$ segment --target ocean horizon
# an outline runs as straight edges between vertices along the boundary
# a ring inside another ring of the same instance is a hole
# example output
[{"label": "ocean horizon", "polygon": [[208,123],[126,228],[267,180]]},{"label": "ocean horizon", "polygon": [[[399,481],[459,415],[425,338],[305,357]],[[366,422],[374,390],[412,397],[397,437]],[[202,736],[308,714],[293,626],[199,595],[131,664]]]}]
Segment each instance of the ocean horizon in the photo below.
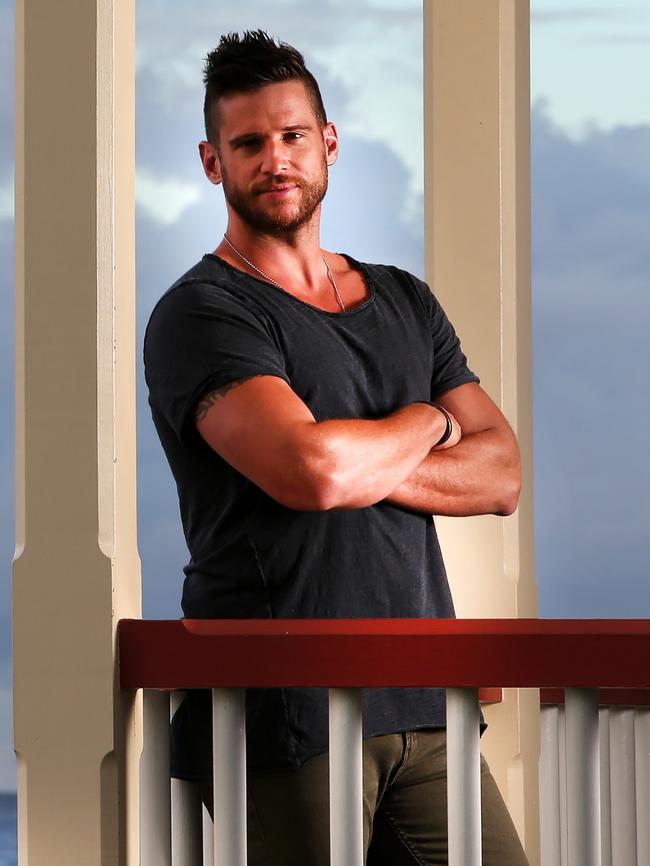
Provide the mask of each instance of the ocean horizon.
[{"label": "ocean horizon", "polygon": [[0,793],[0,866],[17,866],[17,801],[16,794],[12,793]]}]

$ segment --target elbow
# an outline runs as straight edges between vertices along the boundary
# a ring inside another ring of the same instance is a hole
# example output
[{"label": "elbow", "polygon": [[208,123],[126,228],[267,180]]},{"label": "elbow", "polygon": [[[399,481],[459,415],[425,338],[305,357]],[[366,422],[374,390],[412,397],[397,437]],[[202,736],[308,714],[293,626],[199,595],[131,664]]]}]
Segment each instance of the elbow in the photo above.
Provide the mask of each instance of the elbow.
[{"label": "elbow", "polygon": [[335,452],[328,444],[317,439],[310,443],[294,456],[290,466],[290,471],[284,473],[275,489],[266,491],[278,502],[288,508],[301,511],[315,511],[324,512],[341,506],[344,498],[339,463]]},{"label": "elbow", "polygon": [[521,492],[521,481],[519,473],[515,477],[506,480],[502,487],[500,501],[495,513],[501,516],[510,516],[515,512],[518,506]]}]

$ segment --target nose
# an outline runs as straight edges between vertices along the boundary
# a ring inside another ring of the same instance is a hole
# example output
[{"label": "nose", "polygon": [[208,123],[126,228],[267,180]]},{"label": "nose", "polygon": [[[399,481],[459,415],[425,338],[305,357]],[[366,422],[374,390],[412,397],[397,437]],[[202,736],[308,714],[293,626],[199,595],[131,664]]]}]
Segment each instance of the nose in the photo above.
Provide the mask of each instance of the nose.
[{"label": "nose", "polygon": [[282,174],[288,167],[288,162],[286,154],[286,147],[282,141],[271,139],[265,142],[262,157],[261,171],[265,174],[274,175]]}]

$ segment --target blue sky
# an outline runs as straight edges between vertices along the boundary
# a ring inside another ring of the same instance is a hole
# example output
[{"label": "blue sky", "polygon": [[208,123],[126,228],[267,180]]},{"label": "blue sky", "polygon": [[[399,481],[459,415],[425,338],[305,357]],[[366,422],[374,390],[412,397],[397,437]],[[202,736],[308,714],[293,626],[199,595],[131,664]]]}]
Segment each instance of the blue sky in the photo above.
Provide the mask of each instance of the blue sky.
[{"label": "blue sky", "polygon": [[[650,430],[646,377],[650,366],[650,302],[647,291],[650,212],[650,106],[645,89],[649,77],[650,3],[532,2],[534,396],[535,407],[537,568],[542,616],[650,616],[650,462],[645,457]],[[317,7],[301,0],[241,0],[236,4],[138,0],[137,159],[138,336],[158,295],[205,251],[215,248],[226,221],[220,192],[205,182],[195,151],[201,136],[201,58],[225,30],[262,27],[301,48],[321,84],[329,115],[337,122],[343,142],[341,159],[332,173],[323,224],[323,245],[369,260],[394,262],[421,275],[423,267],[422,209],[421,0],[328,0]],[[139,368],[138,427],[140,536],[146,616],[178,617],[182,565],[187,559],[179,524],[174,488],[151,424]],[[3,270],[0,283],[0,575],[0,790],[14,788],[15,771],[10,744],[10,565],[13,548],[12,274]],[[12,145],[11,5],[0,0],[0,153],[9,155]],[[10,262],[12,182],[10,160],[0,165],[0,261]]]}]

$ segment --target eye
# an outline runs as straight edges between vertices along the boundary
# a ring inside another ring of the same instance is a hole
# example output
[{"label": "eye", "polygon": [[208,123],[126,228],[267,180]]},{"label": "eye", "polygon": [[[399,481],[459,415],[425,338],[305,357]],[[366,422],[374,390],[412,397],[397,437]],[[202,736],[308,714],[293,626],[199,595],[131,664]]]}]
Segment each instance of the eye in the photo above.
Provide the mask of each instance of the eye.
[{"label": "eye", "polygon": [[236,145],[236,149],[246,149],[250,150],[254,149],[260,145],[260,140],[256,138],[251,138],[239,141]]},{"label": "eye", "polygon": [[304,134],[299,132],[291,131],[284,134],[284,140],[295,141],[304,138]]}]

